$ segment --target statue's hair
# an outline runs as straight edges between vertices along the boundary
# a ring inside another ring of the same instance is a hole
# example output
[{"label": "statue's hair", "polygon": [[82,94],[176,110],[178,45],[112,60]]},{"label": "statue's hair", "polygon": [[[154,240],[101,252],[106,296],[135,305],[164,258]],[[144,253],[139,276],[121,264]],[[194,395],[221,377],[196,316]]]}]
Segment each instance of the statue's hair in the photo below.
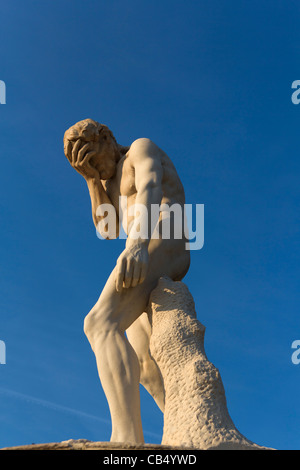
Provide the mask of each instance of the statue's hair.
[{"label": "statue's hair", "polygon": [[98,142],[108,137],[112,138],[116,143],[116,140],[113,134],[109,128],[105,125],[91,119],[86,119],[78,122],[67,130],[64,135],[64,149],[66,150],[69,141],[75,141],[79,139],[86,142]]}]

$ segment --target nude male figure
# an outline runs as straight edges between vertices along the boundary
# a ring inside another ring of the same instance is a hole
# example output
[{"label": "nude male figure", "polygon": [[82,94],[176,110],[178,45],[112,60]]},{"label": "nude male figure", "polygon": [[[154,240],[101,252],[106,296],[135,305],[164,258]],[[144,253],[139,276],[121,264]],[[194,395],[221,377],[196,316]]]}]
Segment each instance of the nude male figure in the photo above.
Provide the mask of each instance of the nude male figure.
[{"label": "nude male figure", "polygon": [[[185,247],[186,239],[176,239],[171,235],[170,239],[144,237],[131,237],[129,228],[124,250],[119,257],[96,304],[85,318],[84,329],[95,355],[100,379],[109,405],[112,422],[112,430],[111,441],[140,443],[144,442],[140,411],[139,383],[143,384],[163,411],[164,407],[164,391],[161,376],[156,364],[149,355],[149,341],[151,329],[146,312],[150,293],[155,287],[160,277],[167,276],[174,280],[181,280],[189,270],[190,256]],[[97,229],[101,217],[96,214],[99,204],[113,204],[119,217],[119,196],[126,196],[128,209],[133,204],[143,204],[151,213],[151,204],[179,204],[183,207],[185,201],[184,190],[173,164],[166,154],[148,138],[137,139],[129,147],[119,146],[109,128],[87,118],[74,125],[65,133],[64,142],[65,153],[70,163],[86,180],[91,200],[93,221]],[[157,224],[161,224],[161,213]]]}]

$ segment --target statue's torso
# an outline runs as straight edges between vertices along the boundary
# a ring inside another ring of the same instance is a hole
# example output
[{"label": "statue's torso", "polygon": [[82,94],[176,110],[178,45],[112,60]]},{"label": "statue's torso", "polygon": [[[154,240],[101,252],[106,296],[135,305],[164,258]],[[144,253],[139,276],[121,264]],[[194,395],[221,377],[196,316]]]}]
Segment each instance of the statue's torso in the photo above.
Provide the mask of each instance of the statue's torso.
[{"label": "statue's torso", "polygon": [[[163,266],[174,261],[174,257],[176,257],[178,280],[184,276],[188,269],[190,261],[190,254],[186,247],[186,230],[184,220],[184,208],[185,198],[184,189],[173,163],[165,153],[157,147],[157,154],[153,156],[159,158],[162,168],[162,176],[161,180],[162,190],[162,198],[160,202],[160,212],[158,222],[154,230],[160,235],[154,237],[150,234],[151,239],[148,248],[149,254],[159,249],[162,254],[161,260],[151,267],[155,271],[160,272]],[[135,168],[130,153],[130,148],[127,153],[119,160],[115,176],[111,179],[105,182],[105,188],[119,216],[121,216],[119,209],[119,196],[127,197],[127,211],[136,201],[137,194]],[[126,214],[127,223],[121,220],[123,228],[128,236],[128,227],[130,227],[134,217]],[[169,208],[175,204],[179,206],[179,215],[172,214],[165,208],[161,208],[163,203]],[[179,222],[182,233],[181,237],[174,236],[175,224],[175,217],[177,228]],[[122,203],[122,211],[124,207]]]},{"label": "statue's torso", "polygon": [[[127,206],[128,208],[135,203],[137,193],[134,167],[130,158],[130,149],[118,162],[115,176],[111,179],[103,182],[108,195],[114,206],[118,211],[119,203],[119,196],[127,196]],[[159,158],[163,169],[162,182],[162,192],[163,194],[161,204],[167,204],[171,205],[175,203],[184,204],[185,200],[184,189],[176,170],[172,162],[166,154],[160,149],[158,149],[157,158]]]}]

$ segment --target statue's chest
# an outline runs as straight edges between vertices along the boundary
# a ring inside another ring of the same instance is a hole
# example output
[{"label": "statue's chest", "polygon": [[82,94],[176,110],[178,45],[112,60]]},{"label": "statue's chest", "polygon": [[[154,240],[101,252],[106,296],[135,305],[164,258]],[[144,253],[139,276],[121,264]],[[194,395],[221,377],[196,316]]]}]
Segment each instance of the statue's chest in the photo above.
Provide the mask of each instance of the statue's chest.
[{"label": "statue's chest", "polygon": [[128,159],[124,158],[118,163],[116,175],[113,179],[106,182],[106,190],[113,203],[117,202],[119,196],[123,196],[130,197],[136,194],[135,179],[135,173],[133,169],[128,161]]},{"label": "statue's chest", "polygon": [[117,172],[115,178],[115,183],[119,190],[119,195],[128,197],[136,193],[135,180],[135,173],[127,158],[120,161],[117,168]]}]

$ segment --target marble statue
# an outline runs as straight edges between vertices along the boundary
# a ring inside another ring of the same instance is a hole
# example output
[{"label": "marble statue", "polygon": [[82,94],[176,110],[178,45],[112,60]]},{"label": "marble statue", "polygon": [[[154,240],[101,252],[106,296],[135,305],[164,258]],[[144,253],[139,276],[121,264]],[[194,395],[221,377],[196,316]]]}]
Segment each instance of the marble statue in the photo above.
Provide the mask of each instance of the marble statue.
[{"label": "marble statue", "polygon": [[[143,385],[152,396],[164,414],[164,430],[162,444],[201,449],[263,449],[247,439],[236,429],[228,412],[224,388],[218,369],[208,361],[204,348],[204,326],[197,320],[192,296],[182,280],[188,271],[190,263],[190,253],[186,248],[186,231],[179,237],[177,232],[178,222],[165,208],[175,205],[183,208],[185,201],[184,189],[174,166],[168,156],[153,142],[147,138],[139,138],[129,146],[119,145],[108,127],[90,119],[79,122],[66,131],[64,138],[64,151],[72,167],[85,178],[90,195],[93,221],[98,232],[106,239],[116,239],[125,219],[124,229],[127,235],[125,248],[119,257],[96,304],[84,319],[84,330],[96,358],[99,375],[110,409],[112,425],[111,442],[140,444],[144,442],[140,410],[139,383]],[[113,207],[115,211],[114,223],[106,222],[106,212]],[[170,223],[168,236],[164,236],[164,224],[166,220]],[[126,197],[125,211],[120,205],[120,197]],[[145,207],[146,211],[138,211],[135,207]],[[157,206],[161,209],[153,213],[152,208]]]}]

